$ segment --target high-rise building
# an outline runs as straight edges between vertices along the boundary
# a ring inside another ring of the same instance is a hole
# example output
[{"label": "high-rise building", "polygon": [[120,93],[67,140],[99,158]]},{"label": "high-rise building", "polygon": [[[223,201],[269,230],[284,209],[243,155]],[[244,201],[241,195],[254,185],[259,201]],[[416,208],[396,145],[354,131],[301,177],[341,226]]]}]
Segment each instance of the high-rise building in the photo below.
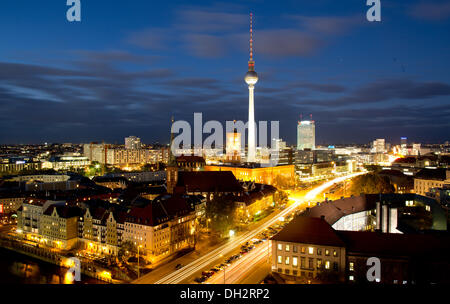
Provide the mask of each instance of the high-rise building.
[{"label": "high-rise building", "polygon": [[408,155],[407,138],[408,137],[401,137],[401,148],[400,153],[403,155]]},{"label": "high-rise building", "polygon": [[385,153],[386,151],[385,143],[385,139],[375,139],[377,140],[373,141],[373,147],[372,152],[377,153]]},{"label": "high-rise building", "polygon": [[304,120],[298,122],[297,131],[297,148],[298,150],[309,149],[315,149],[315,121],[311,120]]},{"label": "high-rise building", "polygon": [[250,58],[248,62],[248,71],[245,76],[245,82],[247,83],[249,91],[249,102],[248,125],[248,143],[247,162],[256,162],[256,130],[254,114],[254,87],[258,80],[257,74],[254,68],[253,51],[252,28],[252,14],[250,14]]},{"label": "high-rise building", "polygon": [[127,149],[134,150],[141,149],[141,142],[140,138],[134,136],[130,136],[125,138],[125,148]]},{"label": "high-rise building", "polygon": [[230,132],[226,134],[226,161],[229,162],[240,162],[241,158],[241,134],[237,132],[235,128],[234,132]]}]

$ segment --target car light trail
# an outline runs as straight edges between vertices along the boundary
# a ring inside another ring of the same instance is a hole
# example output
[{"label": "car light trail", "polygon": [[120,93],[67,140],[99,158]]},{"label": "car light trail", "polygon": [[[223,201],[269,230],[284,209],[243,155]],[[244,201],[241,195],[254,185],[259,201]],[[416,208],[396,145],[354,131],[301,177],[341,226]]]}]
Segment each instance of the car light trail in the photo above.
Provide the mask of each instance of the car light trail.
[{"label": "car light trail", "polygon": [[295,202],[284,209],[276,216],[253,230],[232,238],[225,244],[217,248],[206,254],[182,268],[169,274],[163,278],[155,282],[155,284],[178,284],[194,275],[196,273],[205,270],[211,264],[221,256],[226,256],[238,248],[239,248],[242,243],[249,241],[269,227],[279,222],[279,217],[285,217],[299,207],[303,202],[315,199],[317,195],[334,184],[359,175],[367,173],[365,172],[360,172],[336,178],[321,185],[311,190],[302,198],[289,197]]}]

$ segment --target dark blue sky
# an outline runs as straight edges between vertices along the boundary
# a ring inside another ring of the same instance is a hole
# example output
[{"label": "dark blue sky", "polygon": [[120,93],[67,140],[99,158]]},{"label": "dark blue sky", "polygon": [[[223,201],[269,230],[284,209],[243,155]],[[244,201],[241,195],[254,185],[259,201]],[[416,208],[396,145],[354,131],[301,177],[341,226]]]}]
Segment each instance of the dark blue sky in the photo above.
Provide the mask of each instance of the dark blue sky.
[{"label": "dark blue sky", "polygon": [[365,18],[367,9],[366,0],[264,1],[128,1],[82,0],[82,22],[69,23],[66,19],[66,0],[2,0],[0,6],[0,143],[80,142],[101,141],[121,143],[126,135],[140,136],[145,142],[168,141],[170,115],[178,119],[192,120],[194,112],[202,112],[204,120],[247,120],[248,91],[243,79],[247,69],[248,53],[248,13],[254,12],[254,53],[259,80],[255,94],[256,120],[279,120],[281,137],[295,144],[296,124],[300,114],[314,116],[318,144],[363,143],[382,137],[397,143],[401,135],[418,142],[442,142],[450,139],[450,1],[382,1],[382,22],[368,22]]}]

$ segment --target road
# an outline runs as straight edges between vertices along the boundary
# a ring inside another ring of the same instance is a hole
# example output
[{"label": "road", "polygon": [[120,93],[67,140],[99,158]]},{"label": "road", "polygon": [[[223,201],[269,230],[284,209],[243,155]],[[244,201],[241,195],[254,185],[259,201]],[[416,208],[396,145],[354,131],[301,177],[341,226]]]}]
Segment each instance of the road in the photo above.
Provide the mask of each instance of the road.
[{"label": "road", "polygon": [[260,267],[265,265],[269,265],[269,253],[271,249],[271,244],[269,240],[267,240],[248,253],[244,255],[238,260],[230,265],[223,270],[218,272],[214,276],[207,280],[207,284],[232,284],[241,283],[240,281],[248,277],[252,272],[255,268]]},{"label": "road", "polygon": [[[316,196],[334,184],[365,173],[361,172],[339,177],[325,183],[311,190],[304,197],[299,197],[293,196],[289,198],[294,202],[280,212],[277,216],[272,218],[253,230],[231,238],[228,242],[222,245],[192,262],[182,268],[167,275],[154,283],[156,284],[171,284],[190,283],[194,275],[210,268],[215,264],[219,264],[234,251],[238,250],[243,243],[249,241],[269,227],[279,222],[279,217],[285,217],[298,208],[303,202],[314,200]],[[230,278],[226,280],[226,269],[225,272],[225,281],[229,283],[239,280],[250,269],[252,264],[255,264],[255,259],[259,259],[268,258],[267,250],[267,246],[263,246],[254,249],[253,251],[247,254],[247,258],[242,258],[232,264],[241,265],[243,270],[238,271],[237,266],[230,268]],[[140,279],[139,283],[145,283],[145,280]],[[219,277],[221,272],[213,277]],[[267,245],[267,241],[263,243]],[[245,272],[243,269],[248,269]]]}]

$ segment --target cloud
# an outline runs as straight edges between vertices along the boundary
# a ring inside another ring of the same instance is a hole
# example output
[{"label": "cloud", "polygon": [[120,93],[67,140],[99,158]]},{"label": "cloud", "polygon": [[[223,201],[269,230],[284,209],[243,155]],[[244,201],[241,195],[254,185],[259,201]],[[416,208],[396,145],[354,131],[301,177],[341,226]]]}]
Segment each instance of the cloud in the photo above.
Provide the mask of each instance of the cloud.
[{"label": "cloud", "polygon": [[184,44],[188,51],[192,54],[199,57],[208,58],[215,58],[222,57],[226,53],[227,45],[226,38],[212,35],[204,34],[186,34],[184,37]]},{"label": "cloud", "polygon": [[450,18],[450,2],[423,2],[416,4],[412,5],[408,12],[412,16],[416,18],[431,21],[438,21],[445,20]]},{"label": "cloud", "polygon": [[302,27],[303,26],[306,31],[310,33],[323,34],[342,34],[347,32],[355,27],[365,25],[363,17],[359,16],[344,17],[332,16],[328,17],[316,16],[315,17],[305,16],[292,15],[288,18],[298,21]]},{"label": "cloud", "polygon": [[329,93],[341,93],[347,90],[344,86],[333,84],[322,84],[318,83],[302,82],[293,82],[286,86],[286,89],[293,88],[302,88],[311,90],[316,92]]},{"label": "cloud", "polygon": [[147,29],[130,33],[126,39],[128,43],[145,49],[152,50],[166,50],[169,46],[169,44],[174,36],[175,32],[171,29],[151,28],[152,29]]},{"label": "cloud", "polygon": [[291,29],[280,29],[276,30],[262,30],[256,35],[255,42],[255,52],[265,55],[281,57],[290,56],[305,56],[313,53],[324,45],[324,41],[300,31]]},{"label": "cloud", "polygon": [[235,31],[243,28],[244,27],[248,27],[249,21],[249,16],[244,14],[218,12],[203,10],[188,9],[179,11],[177,21],[176,28],[183,31],[207,33],[216,32],[226,32]]},{"label": "cloud", "polygon": [[[187,9],[177,11],[176,23],[166,28],[144,30],[130,34],[125,41],[133,45],[152,50],[162,50],[167,49],[169,44],[179,45],[188,51],[193,56],[204,58],[217,58],[226,56],[236,51],[242,52],[248,52],[249,45],[248,38],[249,16],[245,14],[220,12],[204,9]],[[346,17],[332,16],[326,17],[318,16],[310,17],[294,15],[289,15],[281,17],[296,22],[294,26],[279,28],[254,28],[254,42],[255,54],[273,57],[300,57],[312,55],[329,43],[329,35],[341,35],[362,24],[363,20],[360,16],[354,17]],[[257,18],[253,22],[258,25]]]},{"label": "cloud", "polygon": [[450,84],[439,82],[422,82],[405,79],[382,79],[365,85],[352,91],[349,95],[332,99],[318,100],[309,100],[308,103],[317,105],[328,106],[337,106],[360,105],[370,103],[379,103],[391,100],[425,100],[441,96],[450,96]]}]

